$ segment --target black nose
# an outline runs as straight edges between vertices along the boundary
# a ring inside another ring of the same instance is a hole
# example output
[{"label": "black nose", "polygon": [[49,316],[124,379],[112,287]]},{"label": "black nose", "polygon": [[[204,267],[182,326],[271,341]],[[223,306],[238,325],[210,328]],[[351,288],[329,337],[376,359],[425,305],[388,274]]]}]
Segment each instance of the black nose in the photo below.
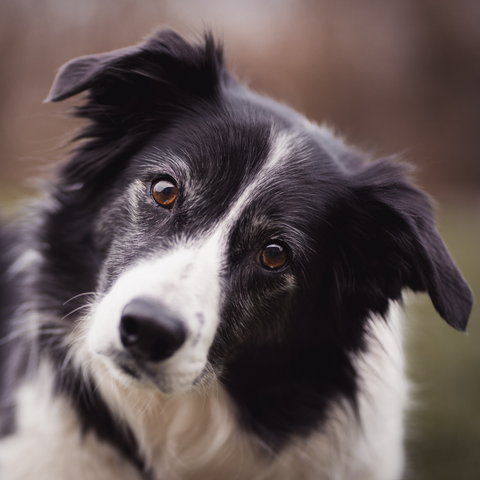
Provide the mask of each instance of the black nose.
[{"label": "black nose", "polygon": [[170,357],[185,342],[186,332],[183,322],[161,304],[151,300],[143,299],[135,299],[126,305],[122,313],[120,325],[120,336],[123,345],[132,355],[142,360],[159,361]]}]

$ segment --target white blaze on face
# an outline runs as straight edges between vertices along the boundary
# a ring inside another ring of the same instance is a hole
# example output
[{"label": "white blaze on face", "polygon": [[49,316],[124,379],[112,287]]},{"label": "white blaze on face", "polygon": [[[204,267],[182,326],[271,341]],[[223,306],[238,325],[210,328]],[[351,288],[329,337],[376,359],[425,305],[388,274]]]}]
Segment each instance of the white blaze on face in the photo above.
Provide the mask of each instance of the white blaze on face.
[{"label": "white blaze on face", "polygon": [[134,299],[146,299],[162,304],[177,315],[183,322],[187,333],[185,342],[171,357],[157,364],[150,362],[149,371],[155,375],[151,383],[166,393],[175,393],[188,389],[204,370],[207,362],[207,355],[215,334],[219,320],[220,278],[221,254],[217,237],[211,237],[202,247],[179,247],[162,257],[151,260],[144,260],[121,275],[99,304],[93,316],[88,333],[88,344],[92,352],[103,359],[114,375],[125,381],[129,379],[115,366],[115,357],[124,350],[121,340],[119,327],[123,309]]},{"label": "white blaze on face", "polygon": [[221,283],[220,274],[227,255],[227,241],[231,230],[249,204],[255,200],[255,195],[287,162],[295,140],[282,133],[278,134],[272,133],[272,147],[269,157],[254,180],[246,185],[225,216],[208,237],[180,245],[157,258],[141,261],[122,274],[98,305],[87,328],[87,341],[91,352],[102,359],[113,375],[125,382],[139,383],[122,372],[116,362],[119,356],[126,353],[120,337],[120,323],[123,310],[133,299],[150,300],[161,304],[183,321],[187,334],[185,342],[171,357],[159,362],[148,362],[148,373],[150,380],[142,380],[144,387],[153,386],[167,393],[178,393],[189,389],[206,368],[208,352],[211,346],[218,326],[221,303]]}]

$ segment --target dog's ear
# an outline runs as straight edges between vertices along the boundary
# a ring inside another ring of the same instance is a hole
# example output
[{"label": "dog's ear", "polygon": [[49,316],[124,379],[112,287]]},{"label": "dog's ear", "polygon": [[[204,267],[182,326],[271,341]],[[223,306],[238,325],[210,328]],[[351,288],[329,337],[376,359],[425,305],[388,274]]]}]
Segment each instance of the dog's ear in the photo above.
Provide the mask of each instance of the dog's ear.
[{"label": "dog's ear", "polygon": [[47,100],[53,102],[60,101],[85,91],[87,94],[79,106],[75,107],[74,115],[89,120],[73,140],[89,140],[78,147],[77,153],[63,168],[61,174],[64,178],[63,185],[78,184],[92,184],[92,180],[107,180],[114,172],[108,170],[115,165],[115,172],[120,171],[120,166],[152,136],[158,134],[174,122],[178,115],[184,115],[215,97],[223,86],[231,80],[223,67],[222,50],[214,41],[212,35],[207,32],[203,42],[190,43],[172,30],[161,30],[140,45],[108,53],[78,58],[69,62],[59,71]]},{"label": "dog's ear", "polygon": [[[400,300],[402,288],[408,287],[414,291],[424,291],[428,293],[436,310],[449,324],[461,331],[465,331],[473,303],[473,294],[459,271],[437,231],[429,198],[412,185],[406,177],[405,166],[389,160],[383,160],[369,164],[351,175],[353,196],[345,204],[341,213],[342,235],[338,240],[340,247],[341,278],[335,279],[337,285],[342,285],[344,300],[363,303],[362,308],[384,314],[388,307],[388,300]],[[352,291],[361,292],[361,300]]]},{"label": "dog's ear", "polygon": [[139,45],[101,54],[80,57],[70,61],[61,68],[56,77],[46,102],[60,101],[87,90],[97,99],[107,99],[109,103],[124,103],[125,99],[120,94],[117,98],[109,90],[114,88],[114,93],[121,93],[115,87],[121,84],[124,88],[122,92],[142,94],[146,86],[163,90],[168,88],[176,92],[181,91],[183,95],[207,95],[218,85],[222,72],[223,59],[222,49],[215,44],[210,33],[206,35],[204,44],[193,44],[188,42],[173,30],[162,30]]},{"label": "dog's ear", "polygon": [[113,68],[114,60],[131,55],[133,48],[127,48],[112,52],[95,55],[84,56],[73,59],[61,67],[55,79],[49,94],[44,102],[58,102],[73,96],[88,89],[100,80],[102,76],[106,74],[108,70]]}]

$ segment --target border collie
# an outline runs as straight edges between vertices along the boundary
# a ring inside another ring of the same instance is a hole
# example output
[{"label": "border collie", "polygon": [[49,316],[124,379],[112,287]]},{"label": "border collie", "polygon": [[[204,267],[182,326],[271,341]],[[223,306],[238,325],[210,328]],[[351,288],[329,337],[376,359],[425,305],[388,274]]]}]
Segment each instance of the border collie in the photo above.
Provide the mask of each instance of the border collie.
[{"label": "border collie", "polygon": [[323,127],[311,123],[287,107],[250,91],[225,70],[221,49],[208,34],[196,45],[167,29],[132,48],[74,59],[60,70],[47,100],[55,102],[86,92],[75,114],[87,120],[72,156],[59,167],[44,199],[36,202],[23,220],[2,226],[0,238],[1,380],[0,478],[7,480],[123,480],[246,479],[399,480],[403,467],[403,413],[407,398],[401,342],[402,291],[427,292],[440,316],[457,329],[464,332],[474,298],[436,231],[429,199],[409,182],[406,167],[390,159],[370,162]]}]

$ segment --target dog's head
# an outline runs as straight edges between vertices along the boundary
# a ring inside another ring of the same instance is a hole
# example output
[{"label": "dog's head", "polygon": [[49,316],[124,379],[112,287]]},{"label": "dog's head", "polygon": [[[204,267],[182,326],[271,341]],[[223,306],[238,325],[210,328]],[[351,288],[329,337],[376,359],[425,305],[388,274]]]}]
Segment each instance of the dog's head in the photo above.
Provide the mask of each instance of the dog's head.
[{"label": "dog's head", "polygon": [[373,314],[386,315],[390,301],[400,300],[402,288],[428,292],[439,314],[456,329],[465,330],[473,297],[437,233],[428,199],[407,181],[404,167],[388,159],[369,163],[324,129],[311,124],[293,111],[244,88],[225,72],[221,51],[208,36],[202,44],[192,45],[171,31],[162,31],[137,47],[75,59],[60,70],[48,99],[56,102],[87,90],[88,95],[76,114],[91,121],[78,138],[85,140],[71,160],[63,166],[55,193],[58,202],[53,207],[47,241],[52,252],[48,267],[62,279],[62,290],[48,293],[62,299],[91,290],[97,292],[99,300],[83,322],[90,352],[104,360],[112,374],[136,387],[153,387],[171,395],[187,390],[213,373],[228,383],[240,370],[239,365],[249,366],[251,379],[267,364],[287,365],[277,354],[290,358],[289,366],[304,355],[312,369],[328,362],[331,388],[348,389],[348,353],[362,349],[366,319]]}]

